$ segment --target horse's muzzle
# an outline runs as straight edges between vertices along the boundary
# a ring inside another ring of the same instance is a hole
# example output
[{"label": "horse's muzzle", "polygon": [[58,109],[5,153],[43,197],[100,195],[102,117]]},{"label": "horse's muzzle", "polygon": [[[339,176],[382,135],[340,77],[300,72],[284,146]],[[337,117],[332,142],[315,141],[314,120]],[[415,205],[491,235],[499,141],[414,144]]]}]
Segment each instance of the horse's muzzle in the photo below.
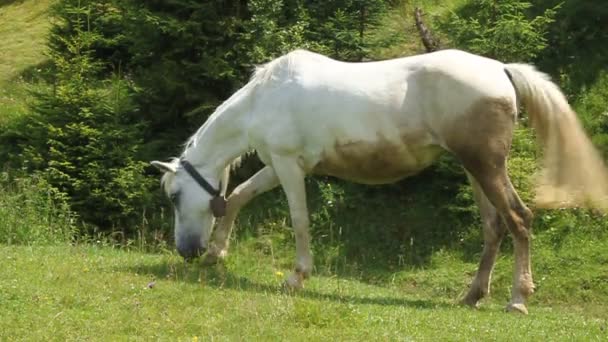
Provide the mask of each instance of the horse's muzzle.
[{"label": "horse's muzzle", "polygon": [[187,260],[191,259],[196,258],[204,254],[207,249],[201,245],[200,237],[196,236],[192,236],[187,238],[181,239],[176,242],[176,247],[178,252],[183,258]]}]

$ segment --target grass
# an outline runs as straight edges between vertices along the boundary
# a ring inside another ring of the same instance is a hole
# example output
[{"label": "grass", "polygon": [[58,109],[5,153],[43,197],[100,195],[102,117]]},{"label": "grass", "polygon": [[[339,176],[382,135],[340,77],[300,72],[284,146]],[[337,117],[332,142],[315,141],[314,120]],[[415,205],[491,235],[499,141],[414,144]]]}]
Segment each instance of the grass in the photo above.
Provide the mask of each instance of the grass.
[{"label": "grass", "polygon": [[424,274],[413,272],[409,275],[421,283],[417,286],[406,286],[402,280],[379,284],[327,275],[312,277],[304,291],[295,294],[285,293],[279,285],[287,269],[277,266],[275,259],[254,249],[255,241],[246,240],[235,246],[234,254],[223,264],[206,269],[194,264],[186,264],[172,253],[148,254],[93,245],[46,247],[0,246],[0,259],[3,265],[0,269],[0,316],[0,340],[190,340],[385,340],[576,340],[593,341],[608,338],[608,314],[603,304],[571,305],[532,304],[530,316],[513,315],[502,312],[502,298],[487,300],[479,311],[454,305],[455,297],[450,291],[428,290],[424,277],[441,278],[441,272],[451,283],[448,287],[460,286],[468,275],[460,268],[448,270],[453,263],[448,262]]},{"label": "grass", "polygon": [[15,174],[11,175],[7,172],[0,172],[0,179],[0,220],[0,244],[22,244],[39,245],[63,243],[71,240],[76,230],[74,222],[76,217],[70,210],[64,198],[58,195],[43,178],[35,175],[29,175],[23,176]]},{"label": "grass", "polygon": [[37,66],[43,64],[46,59],[44,54],[46,47],[46,37],[50,24],[47,13],[51,0],[23,1],[15,1],[5,0],[0,2],[0,41],[2,41],[2,49],[0,49],[0,127],[16,116],[21,115],[27,111],[27,85],[28,77],[23,76],[29,73],[34,75],[38,71]]},{"label": "grass", "polygon": [[419,33],[415,25],[414,11],[417,7],[422,9],[425,23],[431,30],[435,39],[442,40],[440,33],[432,28],[434,20],[441,17],[454,10],[467,1],[463,0],[451,0],[447,1],[427,0],[417,0],[415,1],[397,1],[385,16],[378,26],[371,30],[366,39],[373,43],[372,46],[378,46],[371,53],[372,59],[377,60],[396,58],[425,53],[424,47],[422,44]]}]

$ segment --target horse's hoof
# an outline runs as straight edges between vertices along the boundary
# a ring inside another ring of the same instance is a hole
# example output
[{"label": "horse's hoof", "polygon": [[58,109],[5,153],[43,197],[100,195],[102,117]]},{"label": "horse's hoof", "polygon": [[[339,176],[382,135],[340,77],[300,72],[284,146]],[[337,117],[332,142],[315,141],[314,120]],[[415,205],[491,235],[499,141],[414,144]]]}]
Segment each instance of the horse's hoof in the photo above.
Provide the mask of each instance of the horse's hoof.
[{"label": "horse's hoof", "polygon": [[475,300],[468,297],[466,297],[459,301],[459,303],[460,305],[467,306],[474,309],[478,309],[479,308],[479,304],[478,300]]},{"label": "horse's hoof", "polygon": [[203,258],[201,264],[204,266],[211,266],[223,262],[224,259],[226,255],[227,254],[223,251],[218,255],[207,253]]},{"label": "horse's hoof", "polygon": [[296,273],[292,274],[284,281],[283,286],[284,289],[290,292],[294,292],[302,289],[303,287],[303,278],[300,274]]},{"label": "horse's hoof", "polygon": [[526,315],[528,314],[528,311],[525,305],[526,304],[518,303],[509,303],[505,309],[506,312],[517,312]]},{"label": "horse's hoof", "polygon": [[218,263],[219,260],[218,260],[217,256],[213,256],[207,255],[202,259],[201,264],[203,266],[212,266]]}]

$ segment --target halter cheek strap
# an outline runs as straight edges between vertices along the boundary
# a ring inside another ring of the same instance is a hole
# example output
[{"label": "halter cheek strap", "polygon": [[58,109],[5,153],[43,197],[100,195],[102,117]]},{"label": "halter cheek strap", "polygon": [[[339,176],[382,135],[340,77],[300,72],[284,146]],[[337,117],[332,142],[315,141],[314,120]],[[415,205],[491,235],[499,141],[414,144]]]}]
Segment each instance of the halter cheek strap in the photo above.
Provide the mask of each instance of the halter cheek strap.
[{"label": "halter cheek strap", "polygon": [[180,159],[180,164],[193,179],[207,192],[214,197],[210,201],[210,207],[214,216],[218,218],[225,216],[226,208],[226,200],[221,194],[220,190],[215,188],[207,181],[204,178],[188,161],[184,159]]}]

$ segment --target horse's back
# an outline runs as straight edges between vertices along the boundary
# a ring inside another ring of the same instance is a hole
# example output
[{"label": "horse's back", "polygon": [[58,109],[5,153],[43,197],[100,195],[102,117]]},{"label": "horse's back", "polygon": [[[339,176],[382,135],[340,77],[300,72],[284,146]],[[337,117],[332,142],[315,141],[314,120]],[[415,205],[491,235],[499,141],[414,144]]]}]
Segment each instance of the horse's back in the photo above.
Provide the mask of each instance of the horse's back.
[{"label": "horse's back", "polygon": [[[296,50],[272,62],[265,68],[262,87],[264,91],[257,99],[265,111],[273,103],[278,111],[291,112],[304,116],[306,120],[314,120],[315,116],[327,119],[333,116],[341,116],[338,112],[349,115],[354,119],[359,115],[369,115],[375,120],[381,120],[382,115],[390,115],[392,119],[404,118],[408,121],[412,119],[413,112],[424,110],[431,104],[435,111],[453,111],[460,103],[464,108],[470,104],[466,101],[476,97],[514,97],[514,90],[504,71],[504,65],[497,61],[458,50],[444,50],[427,54],[375,62],[353,63],[337,61],[325,56],[303,50]],[[441,106],[443,101],[449,108]]]}]

